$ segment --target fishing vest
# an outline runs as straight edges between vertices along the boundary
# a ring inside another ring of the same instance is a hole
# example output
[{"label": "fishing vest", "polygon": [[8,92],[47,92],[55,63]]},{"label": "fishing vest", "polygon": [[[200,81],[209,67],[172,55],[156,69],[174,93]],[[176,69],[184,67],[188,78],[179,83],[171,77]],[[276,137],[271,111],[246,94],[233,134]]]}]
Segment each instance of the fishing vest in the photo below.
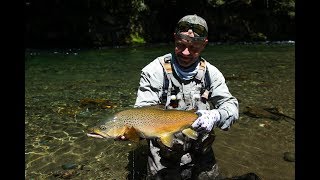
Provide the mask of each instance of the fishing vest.
[{"label": "fishing vest", "polygon": [[210,78],[206,66],[206,60],[200,56],[200,63],[198,71],[196,75],[190,80],[184,80],[178,77],[173,68],[171,60],[172,60],[172,54],[167,54],[159,58],[160,63],[161,63],[164,70],[164,81],[163,86],[162,97],[160,98],[161,104],[164,104],[167,109],[171,109],[190,110],[192,109],[197,110],[199,109],[208,110],[210,109],[210,105],[208,99],[211,95],[209,91],[210,85]]},{"label": "fishing vest", "polygon": [[[172,54],[167,54],[158,58],[164,70],[164,81],[163,85],[162,94],[160,98],[160,103],[164,105],[168,109],[191,110],[191,109],[198,110],[198,109],[205,110],[209,110],[213,108],[207,99],[211,96],[210,89],[210,85],[211,83],[209,74],[206,65],[206,60],[201,57],[200,62],[199,68],[197,74],[190,80],[184,80],[178,77],[173,68],[171,60],[172,60]],[[174,157],[181,157],[177,154],[181,153],[194,152],[204,154],[210,150],[213,142],[215,138],[214,131],[211,131],[211,133],[205,134],[200,134],[197,140],[191,139],[181,133],[176,133],[174,141],[176,141],[172,148],[176,151],[170,151],[167,147],[155,140],[151,140],[153,146],[162,147],[159,152],[160,156],[170,160]],[[193,159],[188,158],[186,161]]]}]

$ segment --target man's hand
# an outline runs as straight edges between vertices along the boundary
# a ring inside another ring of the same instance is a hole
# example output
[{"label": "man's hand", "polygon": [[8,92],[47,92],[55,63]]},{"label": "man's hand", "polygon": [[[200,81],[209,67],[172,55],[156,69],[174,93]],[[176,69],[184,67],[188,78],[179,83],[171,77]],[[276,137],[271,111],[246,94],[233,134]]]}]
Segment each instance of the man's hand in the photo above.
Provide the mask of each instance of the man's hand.
[{"label": "man's hand", "polygon": [[192,124],[192,126],[196,131],[200,133],[204,132],[206,133],[210,132],[220,119],[220,113],[215,109],[211,110],[199,110],[195,113],[199,115],[198,119]]}]

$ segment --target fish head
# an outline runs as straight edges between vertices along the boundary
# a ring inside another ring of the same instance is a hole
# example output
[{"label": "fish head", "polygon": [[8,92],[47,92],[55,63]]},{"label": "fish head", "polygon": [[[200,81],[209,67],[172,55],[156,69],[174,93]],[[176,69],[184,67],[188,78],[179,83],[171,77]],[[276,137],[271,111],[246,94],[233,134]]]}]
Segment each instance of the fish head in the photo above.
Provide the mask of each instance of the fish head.
[{"label": "fish head", "polygon": [[110,121],[106,121],[99,124],[93,127],[88,129],[88,131],[87,136],[91,137],[100,138],[119,138],[119,137],[124,135],[127,128],[126,126],[119,126],[115,118],[114,118]]}]

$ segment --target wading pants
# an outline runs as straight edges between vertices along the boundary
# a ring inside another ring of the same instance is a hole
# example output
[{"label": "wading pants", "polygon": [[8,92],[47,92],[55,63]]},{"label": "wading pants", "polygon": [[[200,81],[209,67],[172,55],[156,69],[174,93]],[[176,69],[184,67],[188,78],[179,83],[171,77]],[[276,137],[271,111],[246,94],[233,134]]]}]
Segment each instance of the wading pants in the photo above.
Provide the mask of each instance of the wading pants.
[{"label": "wading pants", "polygon": [[195,141],[189,139],[185,140],[186,137],[181,138],[178,134],[178,138],[174,140],[176,141],[171,149],[166,148],[162,143],[156,140],[148,140],[149,145],[148,166],[148,171],[147,180],[208,180],[213,180],[221,178],[219,173],[218,166],[215,159],[214,153],[211,146],[214,140],[214,135],[209,135],[200,138],[200,140]]}]

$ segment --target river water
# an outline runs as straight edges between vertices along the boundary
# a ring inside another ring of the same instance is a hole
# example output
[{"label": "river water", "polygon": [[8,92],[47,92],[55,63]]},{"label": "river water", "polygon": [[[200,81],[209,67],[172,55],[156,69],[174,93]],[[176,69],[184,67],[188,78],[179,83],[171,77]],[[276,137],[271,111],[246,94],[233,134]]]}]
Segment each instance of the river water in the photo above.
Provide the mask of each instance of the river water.
[{"label": "river water", "polygon": [[[90,138],[86,136],[86,129],[96,124],[116,112],[134,105],[141,69],[159,55],[163,55],[173,50],[173,45],[155,45],[151,47],[108,48],[81,50],[77,49],[67,50],[27,50],[25,62],[25,179],[57,179],[61,178],[84,179],[139,179],[145,175],[146,145],[144,140],[139,144],[127,141],[123,142]],[[284,160],[284,152],[295,153],[295,121],[288,118],[277,120],[264,117],[260,118],[249,117],[244,113],[246,106],[257,107],[279,108],[283,114],[295,118],[295,44],[221,45],[209,44],[202,54],[204,58],[219,69],[225,76],[230,92],[239,100],[240,110],[240,119],[233,125],[229,131],[215,130],[217,136],[213,146],[222,175],[229,177],[254,172],[263,179],[282,180],[290,180],[295,179],[295,163]],[[101,100],[106,100],[107,105],[84,103],[86,99]]]}]

